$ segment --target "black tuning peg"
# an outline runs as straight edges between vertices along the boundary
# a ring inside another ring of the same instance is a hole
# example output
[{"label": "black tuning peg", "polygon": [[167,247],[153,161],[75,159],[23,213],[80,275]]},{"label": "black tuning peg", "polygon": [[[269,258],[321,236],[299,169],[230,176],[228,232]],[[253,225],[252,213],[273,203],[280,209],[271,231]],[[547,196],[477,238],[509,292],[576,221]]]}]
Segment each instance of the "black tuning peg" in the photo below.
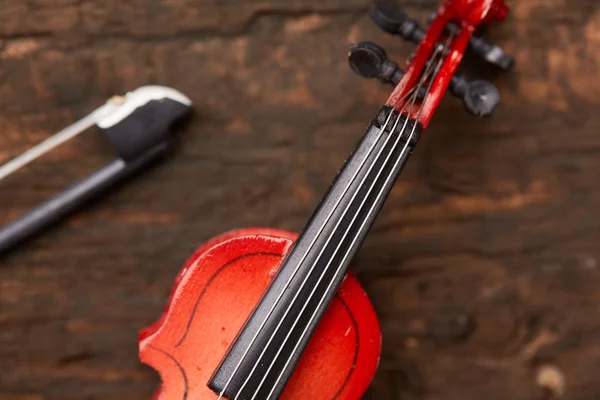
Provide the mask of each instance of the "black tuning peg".
[{"label": "black tuning peg", "polygon": [[398,66],[398,64],[388,59],[387,52],[380,46],[371,42],[361,42],[351,48],[348,58],[349,64],[352,70],[358,75],[367,78],[377,78],[384,83],[394,83],[399,82],[404,73]]},{"label": "black tuning peg", "polygon": [[[351,47],[348,57],[349,64],[351,68],[356,74],[365,78],[377,78],[381,83],[395,85],[402,79],[404,72],[397,63],[389,59],[385,50],[380,46],[371,42],[362,42]],[[418,96],[424,97],[426,88],[422,87]]]},{"label": "black tuning peg", "polygon": [[[383,83],[394,85],[398,84],[405,73],[396,62],[389,60],[386,51],[380,46],[371,42],[361,42],[351,48],[348,58],[351,69],[358,75],[367,78],[376,78]],[[499,93],[496,87],[490,82],[482,80],[472,80],[463,75],[454,75],[449,84],[450,91],[454,96],[462,99],[468,112],[476,116],[486,116],[491,114],[499,101]],[[426,91],[426,87],[422,86],[419,91],[419,97],[424,98]]]},{"label": "black tuning peg", "polygon": [[[510,69],[514,63],[514,58],[503,51],[503,49],[482,36],[481,33],[471,36],[469,43],[469,48],[472,52],[491,64],[504,70]],[[460,31],[460,27],[455,23],[451,21],[446,28],[446,32],[452,32],[457,33]],[[436,14],[434,12],[429,18],[429,23],[435,18]]]},{"label": "black tuning peg", "polygon": [[472,80],[463,75],[455,75],[452,80],[449,86],[453,95],[462,99],[468,112],[478,117],[482,117],[491,115],[500,99],[499,91],[493,83],[483,80]]},{"label": "black tuning peg", "polygon": [[419,26],[418,22],[410,18],[395,4],[388,0],[376,0],[372,2],[371,12],[371,16],[374,22],[383,30],[391,34],[398,35],[405,39],[413,42],[417,44],[421,42],[425,35],[425,31]]},{"label": "black tuning peg", "polygon": [[510,69],[514,63],[514,58],[504,52],[501,48],[490,41],[480,36],[472,36],[469,43],[469,49],[489,63],[498,67],[504,70]]}]

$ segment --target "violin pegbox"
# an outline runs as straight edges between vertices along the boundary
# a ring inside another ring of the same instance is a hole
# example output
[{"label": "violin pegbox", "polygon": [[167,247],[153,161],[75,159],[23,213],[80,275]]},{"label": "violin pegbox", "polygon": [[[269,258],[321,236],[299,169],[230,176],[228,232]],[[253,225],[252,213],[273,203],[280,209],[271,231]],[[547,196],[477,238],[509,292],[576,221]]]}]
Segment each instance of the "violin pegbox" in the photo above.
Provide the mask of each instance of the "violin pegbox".
[{"label": "violin pegbox", "polygon": [[[431,42],[432,36],[436,41],[435,46],[442,46],[442,53],[447,56],[451,53],[455,58],[457,53],[462,60],[462,52],[467,49],[500,70],[509,70],[514,63],[514,59],[495,44],[474,32],[480,23],[487,23],[495,20],[502,21],[509,10],[502,0],[445,0],[438,10],[429,16],[430,29],[433,33],[422,28],[416,20],[410,18],[392,0],[375,0],[372,4],[370,15],[375,24],[386,32],[423,47],[434,47],[431,43],[422,44],[426,36]],[[472,79],[464,75],[455,73],[457,64],[446,68],[442,93],[447,87],[452,95],[462,100],[467,111],[476,116],[481,117],[491,115],[500,99],[499,91],[494,84],[486,80]],[[357,75],[367,78],[375,78],[384,83],[399,87],[405,75],[405,71],[395,62],[389,59],[384,49],[373,42],[362,42],[351,46],[348,59],[351,68]],[[451,35],[460,39],[462,29],[468,30],[468,38],[464,39],[464,49],[459,49],[451,43],[444,43],[443,39]],[[426,95],[426,86],[417,87],[418,98],[423,99]],[[415,67],[411,56],[407,70],[413,70],[412,75],[420,75],[414,72]],[[428,60],[420,59],[422,65],[416,66],[424,69]],[[428,122],[429,115],[423,119]],[[412,82],[418,77],[414,76]]]}]

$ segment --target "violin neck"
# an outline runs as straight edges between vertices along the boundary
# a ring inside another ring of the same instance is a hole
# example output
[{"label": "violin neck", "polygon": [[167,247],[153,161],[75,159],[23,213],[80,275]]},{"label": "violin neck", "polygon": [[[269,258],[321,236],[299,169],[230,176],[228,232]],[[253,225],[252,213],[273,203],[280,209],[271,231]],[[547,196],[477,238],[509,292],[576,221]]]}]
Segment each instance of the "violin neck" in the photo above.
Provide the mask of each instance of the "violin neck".
[{"label": "violin neck", "polygon": [[309,339],[344,278],[350,263],[360,247],[421,133],[421,127],[389,106],[383,106],[373,120],[315,211],[260,302],[210,381],[209,386],[218,393],[224,390],[225,397],[240,399],[276,399],[283,389]]}]

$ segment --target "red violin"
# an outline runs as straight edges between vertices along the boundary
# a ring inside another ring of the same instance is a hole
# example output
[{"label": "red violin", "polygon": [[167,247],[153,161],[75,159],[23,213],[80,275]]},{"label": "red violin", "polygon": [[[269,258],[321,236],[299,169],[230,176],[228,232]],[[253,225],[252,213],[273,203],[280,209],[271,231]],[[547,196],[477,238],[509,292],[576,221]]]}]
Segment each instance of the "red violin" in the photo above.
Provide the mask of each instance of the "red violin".
[{"label": "red violin", "polygon": [[430,120],[446,90],[463,99],[466,109],[477,116],[490,115],[499,100],[498,90],[489,82],[454,74],[467,48],[503,70],[511,66],[513,60],[499,48],[475,33],[480,23],[504,19],[507,9],[502,0],[446,0],[439,7],[426,32],[391,2],[375,2],[371,14],[375,22],[386,31],[420,44],[405,71],[387,58],[384,49],[367,41],[352,47],[348,58],[352,69],[360,75],[396,85],[395,90],[376,115],[299,236],[280,230],[261,228],[233,231],[213,239],[198,249],[187,262],[178,276],[162,318],[140,334],[140,358],[160,373],[163,383],[154,397],[161,400],[208,399],[250,400],[298,399],[359,399],[364,394],[378,366],[381,344],[381,335],[376,314],[366,294],[348,268],[374,221],[401,170]]}]

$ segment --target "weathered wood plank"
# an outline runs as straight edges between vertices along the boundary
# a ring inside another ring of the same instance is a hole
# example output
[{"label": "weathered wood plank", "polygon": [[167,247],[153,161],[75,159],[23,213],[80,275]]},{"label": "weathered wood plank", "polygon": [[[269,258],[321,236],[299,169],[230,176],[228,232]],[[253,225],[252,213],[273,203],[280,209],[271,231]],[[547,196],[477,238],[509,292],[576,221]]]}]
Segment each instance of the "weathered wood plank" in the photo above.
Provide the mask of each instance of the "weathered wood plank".
[{"label": "weathered wood plank", "polygon": [[[159,316],[174,277],[186,257],[204,240],[231,228],[260,225],[299,230],[389,89],[353,76],[345,62],[347,43],[365,40],[380,42],[397,61],[406,59],[413,47],[379,32],[366,15],[368,1],[311,0],[246,2],[146,1],[4,0],[0,5],[0,161],[17,154],[95,108],[108,97],[152,82],[178,88],[195,100],[196,115],[180,135],[178,149],[168,161],[0,261],[0,399],[149,399],[158,381],[156,374],[137,362],[137,331]],[[496,75],[474,61],[467,70],[496,81],[504,100],[491,120],[476,120],[465,114],[456,99],[446,99],[397,184],[353,268],[363,282],[380,315],[385,340],[381,366],[366,399],[543,399],[536,375],[541,365],[556,365],[566,381],[564,399],[591,400],[600,397],[597,372],[600,368],[599,269],[600,218],[596,212],[600,197],[600,79],[600,7],[595,0],[510,1],[513,12],[505,24],[491,28],[491,36],[518,59],[515,71]],[[9,222],[41,200],[110,159],[111,150],[98,135],[87,134],[0,184],[0,223]],[[406,9],[424,21],[436,2],[409,2]]]}]

